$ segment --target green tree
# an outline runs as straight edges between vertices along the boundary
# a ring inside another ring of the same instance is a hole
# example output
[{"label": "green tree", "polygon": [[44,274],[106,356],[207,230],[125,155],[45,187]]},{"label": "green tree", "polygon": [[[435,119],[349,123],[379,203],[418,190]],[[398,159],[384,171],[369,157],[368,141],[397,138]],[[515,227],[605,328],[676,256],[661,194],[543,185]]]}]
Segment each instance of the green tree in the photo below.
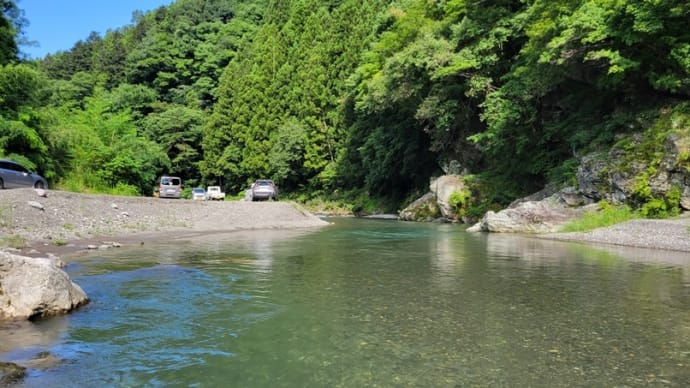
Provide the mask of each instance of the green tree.
[{"label": "green tree", "polygon": [[160,146],[170,161],[171,172],[186,179],[198,179],[200,175],[198,165],[202,155],[199,148],[204,120],[204,112],[182,106],[172,105],[174,106],[165,106],[163,111],[150,113],[142,122],[146,137]]},{"label": "green tree", "polygon": [[17,60],[19,51],[18,49],[17,38],[27,21],[23,18],[23,13],[17,6],[15,1],[11,0],[0,0],[0,65],[6,64]]}]

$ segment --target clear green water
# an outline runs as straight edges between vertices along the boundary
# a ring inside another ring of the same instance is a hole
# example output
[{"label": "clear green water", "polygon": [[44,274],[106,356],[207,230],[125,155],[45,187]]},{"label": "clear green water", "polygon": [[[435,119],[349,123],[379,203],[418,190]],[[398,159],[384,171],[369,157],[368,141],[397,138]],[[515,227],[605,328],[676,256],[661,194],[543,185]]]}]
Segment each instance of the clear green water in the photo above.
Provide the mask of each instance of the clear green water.
[{"label": "clear green water", "polygon": [[690,258],[675,253],[601,248],[500,235],[466,234],[461,226],[354,219],[333,219],[334,225],[310,231],[234,233],[95,253],[69,258],[67,270],[93,301],[74,314],[0,332],[3,341],[13,339],[21,343],[0,354],[0,360],[25,361],[39,352],[48,352],[57,360],[54,365],[32,368],[21,386],[206,387],[561,387],[690,386]]}]

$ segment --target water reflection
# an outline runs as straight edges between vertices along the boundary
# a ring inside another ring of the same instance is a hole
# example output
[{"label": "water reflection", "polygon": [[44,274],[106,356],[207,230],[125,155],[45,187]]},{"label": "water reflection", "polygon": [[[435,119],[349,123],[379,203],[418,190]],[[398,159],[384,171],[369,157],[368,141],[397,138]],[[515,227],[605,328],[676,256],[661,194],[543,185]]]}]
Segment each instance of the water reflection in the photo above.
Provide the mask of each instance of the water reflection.
[{"label": "water reflection", "polygon": [[[687,278],[688,265],[663,259],[653,263],[635,258],[647,255],[636,250],[629,255],[595,247],[510,235],[466,234],[461,226],[344,219],[330,227],[312,231],[285,232],[269,231],[187,236],[180,240],[104,252],[92,252],[73,259],[67,269],[94,301],[53,328],[44,327],[47,340],[33,345],[68,361],[50,370],[30,375],[24,387],[52,385],[175,386],[256,386],[596,386],[683,385],[689,381],[690,327],[690,295]],[[5,354],[0,359],[18,359],[17,353]]]},{"label": "water reflection", "polygon": [[9,358],[28,359],[57,341],[62,333],[68,329],[68,320],[62,316],[37,322],[20,321],[0,322],[0,335],[2,339],[0,342],[0,355],[4,354]]}]

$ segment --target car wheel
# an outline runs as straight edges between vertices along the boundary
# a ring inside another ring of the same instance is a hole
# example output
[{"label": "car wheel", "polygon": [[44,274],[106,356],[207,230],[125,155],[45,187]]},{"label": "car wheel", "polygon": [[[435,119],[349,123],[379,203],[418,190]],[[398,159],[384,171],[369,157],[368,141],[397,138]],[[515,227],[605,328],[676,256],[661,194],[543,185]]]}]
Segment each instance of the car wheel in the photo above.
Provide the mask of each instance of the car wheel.
[{"label": "car wheel", "polygon": [[38,181],[34,184],[34,188],[37,189],[43,189],[45,188],[43,183],[42,181]]},{"label": "car wheel", "polygon": [[0,179],[0,189],[4,189],[4,183],[2,179]]}]

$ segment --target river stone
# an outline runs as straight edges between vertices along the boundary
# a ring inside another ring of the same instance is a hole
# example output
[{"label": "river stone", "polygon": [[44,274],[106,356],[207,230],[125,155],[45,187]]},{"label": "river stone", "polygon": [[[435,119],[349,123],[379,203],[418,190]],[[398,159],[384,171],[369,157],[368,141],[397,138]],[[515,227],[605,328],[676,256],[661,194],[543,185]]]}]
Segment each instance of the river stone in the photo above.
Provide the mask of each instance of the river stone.
[{"label": "river stone", "polygon": [[11,384],[15,384],[21,381],[26,375],[26,368],[25,368],[13,363],[4,362],[0,362],[0,386],[10,386]]},{"label": "river stone", "polygon": [[13,319],[33,319],[68,312],[88,302],[88,298],[85,292],[77,285],[71,281],[67,273],[61,269],[59,260],[47,258],[31,258],[0,251],[0,318]]}]

